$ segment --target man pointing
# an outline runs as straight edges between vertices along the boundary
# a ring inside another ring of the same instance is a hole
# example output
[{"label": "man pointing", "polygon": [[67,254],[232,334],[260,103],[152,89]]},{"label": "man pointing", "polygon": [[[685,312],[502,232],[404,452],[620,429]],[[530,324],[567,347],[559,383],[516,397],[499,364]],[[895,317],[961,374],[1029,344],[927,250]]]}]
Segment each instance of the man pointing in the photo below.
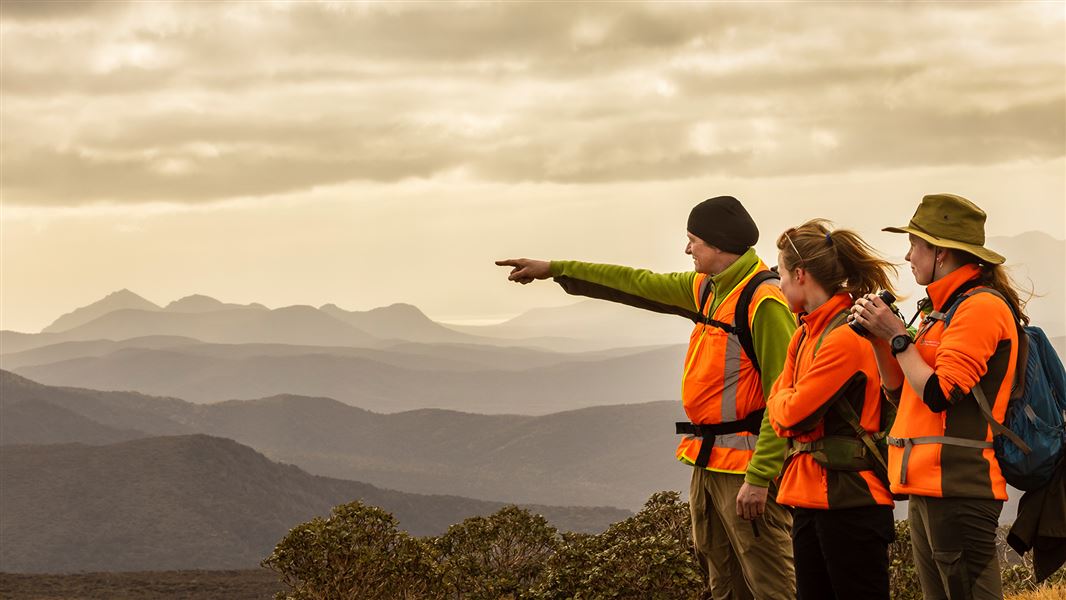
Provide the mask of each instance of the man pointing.
[{"label": "man pointing", "polygon": [[690,212],[685,253],[693,257],[694,271],[663,274],[621,266],[570,261],[544,261],[521,258],[497,261],[496,265],[513,267],[508,279],[524,284],[552,276],[568,293],[613,301],[644,309],[687,317],[695,322],[683,368],[682,403],[690,422],[676,424],[677,433],[684,435],[676,451],[677,459],[694,467],[689,496],[695,547],[714,599],[792,599],[795,595],[790,512],[778,505],[769,491],[772,480],[779,475],[784,459],[785,441],[777,437],[764,414],[765,400],[782,367],[796,323],[779,288],[769,280],[777,279],[751,248],[760,236],[754,221],[736,198],[724,195],[701,202]]}]

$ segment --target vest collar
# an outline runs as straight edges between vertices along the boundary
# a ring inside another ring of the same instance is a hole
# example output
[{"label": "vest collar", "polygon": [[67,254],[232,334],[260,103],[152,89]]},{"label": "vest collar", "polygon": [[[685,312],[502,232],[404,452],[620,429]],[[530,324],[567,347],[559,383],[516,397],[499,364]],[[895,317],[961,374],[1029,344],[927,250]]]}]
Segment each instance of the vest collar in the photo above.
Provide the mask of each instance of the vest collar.
[{"label": "vest collar", "polygon": [[739,285],[742,280],[754,270],[761,262],[755,252],[754,248],[749,248],[740,258],[722,272],[716,275],[712,276],[712,281],[715,287],[716,293],[716,299],[723,298]]},{"label": "vest collar", "polygon": [[962,266],[951,273],[936,281],[931,283],[926,289],[934,310],[941,311],[945,309],[944,304],[957,289],[967,282],[976,278],[980,272],[979,266],[971,263]]},{"label": "vest collar", "polygon": [[808,331],[808,335],[817,335],[821,333],[830,322],[835,317],[842,311],[851,307],[853,303],[851,296],[843,291],[834,295],[812,312],[800,315],[800,322],[806,326]]}]

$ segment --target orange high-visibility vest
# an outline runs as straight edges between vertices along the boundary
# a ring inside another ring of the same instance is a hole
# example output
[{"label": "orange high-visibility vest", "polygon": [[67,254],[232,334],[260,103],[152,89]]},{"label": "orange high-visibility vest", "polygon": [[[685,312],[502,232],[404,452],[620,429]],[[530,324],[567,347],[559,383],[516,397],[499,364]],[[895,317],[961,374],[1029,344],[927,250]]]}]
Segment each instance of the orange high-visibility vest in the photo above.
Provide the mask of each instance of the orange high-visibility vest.
[{"label": "orange high-visibility vest", "polygon": [[966,265],[928,286],[927,290],[935,311],[925,319],[915,339],[915,346],[926,363],[932,366],[951,404],[944,412],[932,412],[908,383],[904,384],[898,412],[889,439],[888,469],[892,492],[924,496],[1007,499],[1006,486],[992,447],[992,432],[970,390],[980,384],[996,421],[1004,420],[1013,381],[1018,350],[1017,326],[1011,310],[1002,300],[991,294],[977,294],[960,304],[947,330],[937,315],[948,309],[946,302],[955,291],[978,276],[977,265]]},{"label": "orange high-visibility vest", "polygon": [[881,411],[881,379],[872,346],[843,323],[846,312],[853,304],[852,297],[845,293],[837,293],[821,306],[801,319],[801,327],[793,336],[782,372],[775,384],[767,406],[775,430],[782,437],[790,438],[790,453],[781,479],[777,503],[803,508],[832,509],[877,505],[893,506],[893,501],[887,486],[874,472],[872,459],[857,462],[869,462],[869,468],[857,469],[852,465],[830,472],[813,454],[829,435],[851,441],[861,448],[853,428],[831,405],[836,402],[848,402],[863,428],[869,435],[880,431]]},{"label": "orange high-visibility vest", "polygon": [[[766,406],[760,375],[744,351],[737,335],[700,321],[696,324],[690,336],[682,383],[682,400],[684,409],[690,421],[698,425],[711,425],[740,420]],[[734,473],[744,473],[753,454],[758,436],[747,431],[715,436],[706,469]],[[762,261],[730,291],[716,309],[711,313],[712,301],[708,301],[704,311],[705,316],[724,323],[733,323],[738,298],[743,287],[756,273],[768,270]],[[788,305],[778,285],[759,285],[753,296],[748,316],[750,328],[759,305],[767,299]],[[703,442],[701,437],[687,436],[681,440],[676,452],[677,459],[695,465]],[[700,289],[707,275],[698,273],[693,282],[692,290],[695,306],[700,306]]]}]

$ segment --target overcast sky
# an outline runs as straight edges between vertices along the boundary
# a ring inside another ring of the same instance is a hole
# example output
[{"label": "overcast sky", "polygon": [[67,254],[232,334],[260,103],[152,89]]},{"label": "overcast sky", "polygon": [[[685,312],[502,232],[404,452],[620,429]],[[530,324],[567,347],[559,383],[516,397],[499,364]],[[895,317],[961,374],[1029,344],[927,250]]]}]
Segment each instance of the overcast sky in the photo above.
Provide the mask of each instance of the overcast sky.
[{"label": "overcast sky", "polygon": [[907,242],[878,229],[906,223],[924,193],[951,192],[968,196],[989,213],[988,235],[1005,236],[1036,230],[1066,239],[1066,3],[578,3],[13,2],[4,0],[0,25],[0,182],[2,186],[0,327],[35,332],[63,313],[125,287],[161,305],[195,292],[239,303],[336,305],[360,310],[398,302],[412,302],[437,319],[501,318],[530,308],[573,301],[553,285],[514,286],[492,260],[514,256],[597,260],[671,271],[692,267],[683,253],[685,217],[693,204],[712,195],[734,194],[747,204],[764,233],[758,249],[768,256],[777,232],[810,218],[823,217],[858,230],[889,255],[901,256]]}]

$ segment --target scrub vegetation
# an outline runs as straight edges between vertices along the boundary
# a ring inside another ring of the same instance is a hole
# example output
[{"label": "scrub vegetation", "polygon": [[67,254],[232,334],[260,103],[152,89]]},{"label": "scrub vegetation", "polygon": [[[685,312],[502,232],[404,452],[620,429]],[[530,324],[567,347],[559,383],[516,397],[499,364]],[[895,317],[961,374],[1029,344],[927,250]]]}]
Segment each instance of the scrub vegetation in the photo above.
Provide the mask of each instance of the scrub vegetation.
[{"label": "scrub vegetation", "polygon": [[[459,599],[482,600],[699,599],[701,577],[690,539],[688,507],[676,492],[659,492],[650,498],[641,511],[598,534],[559,533],[544,518],[517,507],[507,507],[490,516],[472,518],[455,525],[440,537],[414,538],[397,529],[395,519],[384,511],[358,502],[336,507],[329,518],[318,518],[293,529],[262,564],[277,573],[287,589],[277,594],[277,600],[345,599],[350,598]],[[1066,596],[1066,568],[1041,585],[1031,581],[1031,564],[1002,555],[1005,596],[1017,600],[1041,600]],[[890,548],[892,597],[897,600],[918,600],[922,598],[911,556],[908,524],[903,520],[896,525],[897,538]]]},{"label": "scrub vegetation", "polygon": [[[318,518],[293,528],[264,562],[267,571],[183,571],[54,575],[0,573],[0,598],[7,600],[46,600],[136,598],[199,600],[217,599],[259,600],[273,596],[278,600],[329,599],[481,600],[626,599],[697,600],[701,579],[690,545],[688,508],[676,492],[660,492],[651,497],[639,513],[616,523],[600,534],[559,533],[540,516],[519,507],[507,507],[488,517],[473,517],[455,525],[440,537],[414,537],[398,529],[396,519],[384,510],[356,502],[335,507],[329,518]],[[1040,586],[1030,580],[1031,563],[1007,549],[1002,557],[1005,598],[1009,600],[1060,600],[1066,597],[1066,568]],[[921,598],[909,547],[909,529],[906,522],[896,522],[897,541],[890,547],[893,600],[917,600]]]}]

